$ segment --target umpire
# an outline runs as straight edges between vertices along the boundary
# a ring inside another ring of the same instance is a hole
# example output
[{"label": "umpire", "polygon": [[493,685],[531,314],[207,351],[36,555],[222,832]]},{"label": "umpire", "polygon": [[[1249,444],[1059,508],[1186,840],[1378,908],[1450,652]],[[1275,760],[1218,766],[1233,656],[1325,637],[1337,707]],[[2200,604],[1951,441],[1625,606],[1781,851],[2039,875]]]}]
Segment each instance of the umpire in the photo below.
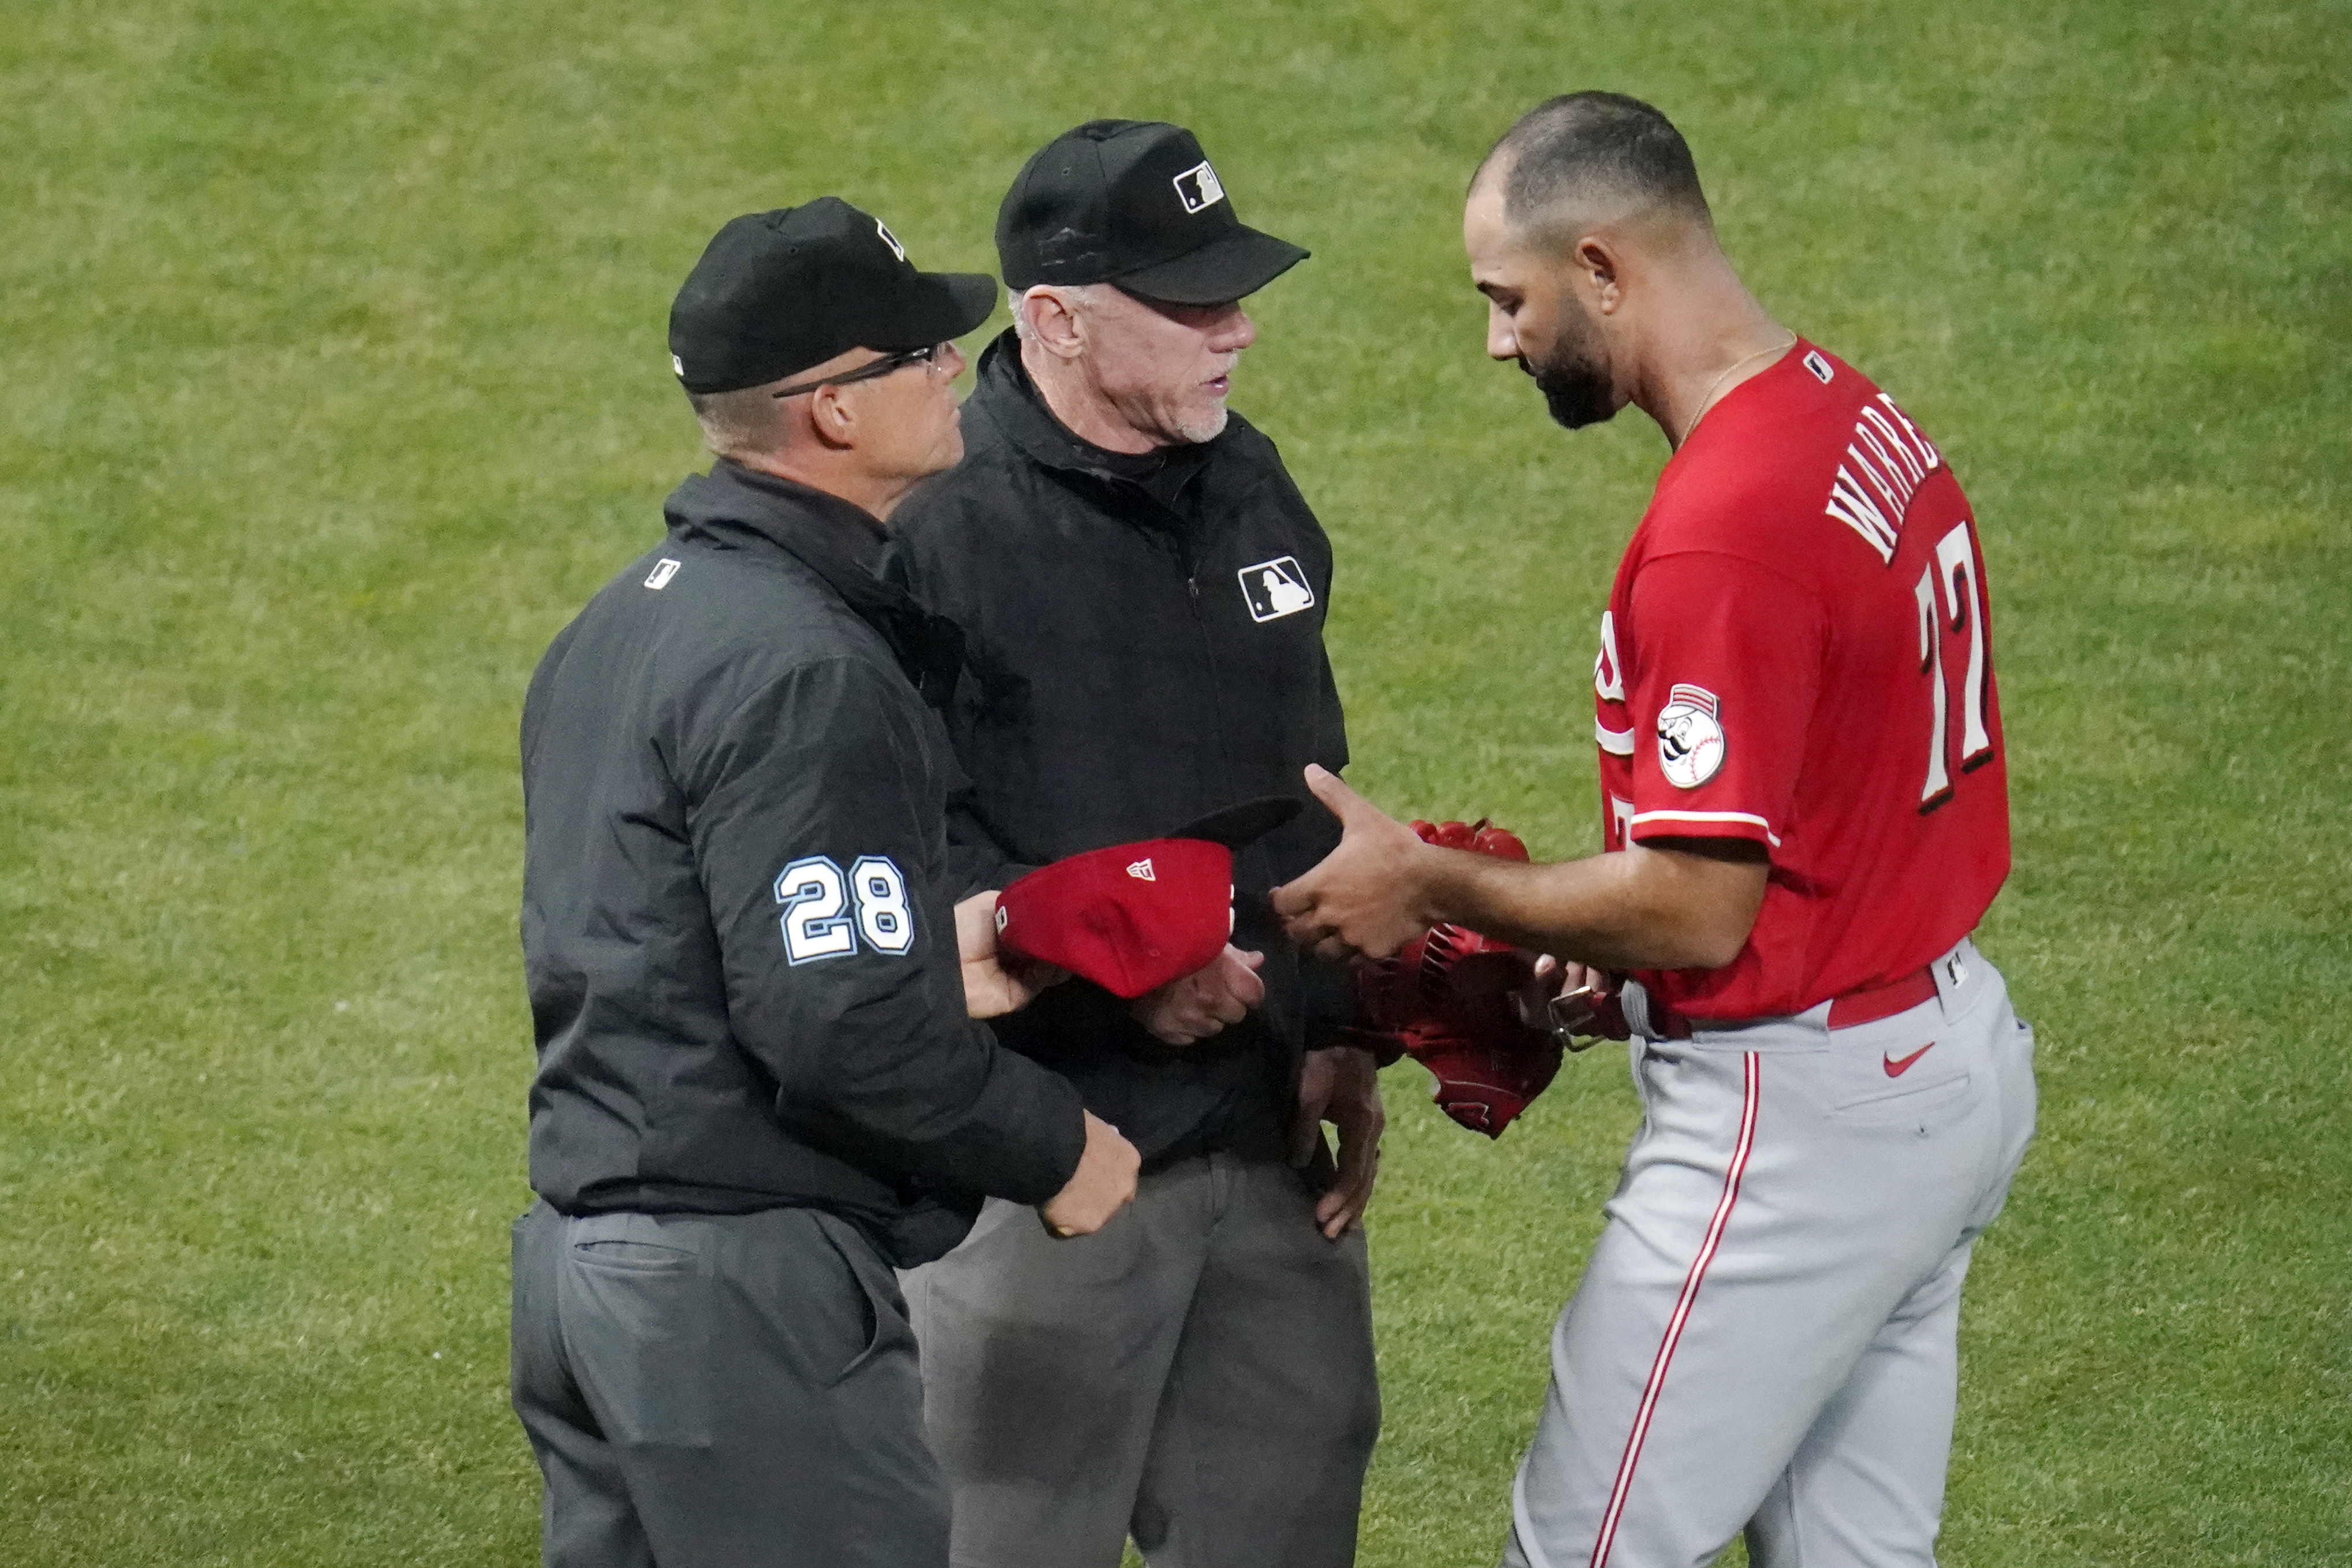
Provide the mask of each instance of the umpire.
[{"label": "umpire", "polygon": [[994,962],[990,896],[950,907],[943,803],[961,779],[936,714],[961,658],[955,632],[869,575],[898,498],[961,455],[953,344],[991,309],[988,278],[917,272],[887,226],[829,197],[730,222],[710,243],[672,307],[672,359],[718,463],[669,497],[667,538],[611,581],[550,647],[530,685],[521,730],[527,823],[522,935],[540,1061],[529,1100],[534,1207],[514,1227],[513,1398],[545,1478],[544,1560],[554,1568],[946,1564],[949,1494],[922,1435],[916,1348],[892,1270],[939,1256],[962,1237],[982,1194],[1043,1208],[1057,1231],[1091,1232],[1131,1194],[1136,1155],[1062,1079],[999,1046],[966,1015],[1003,1009],[1027,993]]},{"label": "umpire", "polygon": [[[1029,160],[1002,205],[996,236],[1017,324],[987,350],[966,412],[971,448],[961,466],[918,489],[898,517],[884,570],[964,628],[971,671],[950,710],[950,730],[973,789],[953,805],[950,829],[969,887],[997,886],[1009,871],[1139,838],[1249,797],[1299,792],[1300,768],[1346,763],[1342,715],[1320,634],[1330,585],[1330,548],[1269,439],[1224,408],[1231,371],[1256,331],[1239,302],[1307,255],[1243,224],[1192,133],[1167,123],[1100,120],[1075,128]],[[1370,1054],[1334,1043],[1345,993],[1337,973],[1301,964],[1270,919],[1264,891],[1305,871],[1335,842],[1328,816],[1315,810],[1237,854],[1234,944],[1209,968],[1132,1004],[1076,980],[999,1025],[1000,1039],[1077,1083],[1089,1106],[1133,1136],[1146,1162],[1134,1207],[1097,1236],[1057,1246],[1008,1205],[989,1204],[964,1246],[908,1280],[922,1337],[928,1431],[954,1488],[957,1568],[1114,1568],[1130,1533],[1151,1561],[1202,1568],[1334,1568],[1352,1561],[1360,1486],[1379,1420],[1361,1213],[1381,1119]],[[1339,1169],[1301,1170],[1327,1117],[1340,1127]]]}]

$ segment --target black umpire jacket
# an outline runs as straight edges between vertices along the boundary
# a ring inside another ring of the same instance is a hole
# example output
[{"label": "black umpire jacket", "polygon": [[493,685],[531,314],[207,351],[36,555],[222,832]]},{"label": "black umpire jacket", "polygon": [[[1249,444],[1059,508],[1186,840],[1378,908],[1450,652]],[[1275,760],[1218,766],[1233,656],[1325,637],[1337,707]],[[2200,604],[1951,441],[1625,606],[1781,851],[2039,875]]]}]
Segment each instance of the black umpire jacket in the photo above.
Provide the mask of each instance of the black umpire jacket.
[{"label": "black umpire jacket", "polygon": [[[1328,541],[1268,439],[1236,414],[1214,441],[1139,460],[1105,452],[1069,434],[1034,391],[1009,330],[986,350],[962,419],[967,455],[958,468],[923,483],[893,514],[883,574],[963,628],[968,663],[947,718],[971,787],[950,804],[950,832],[966,886],[994,886],[1033,866],[1106,845],[1163,834],[1207,812],[1261,795],[1306,795],[1301,771],[1310,760],[1338,771],[1348,760],[1340,707],[1321,636],[1332,571]],[[1208,1149],[1278,1152],[1294,1100],[1298,1057],[1344,1022],[1345,978],[1286,945],[1265,894],[1311,867],[1338,842],[1337,822],[1312,800],[1294,821],[1236,855],[1236,945],[1265,953],[1266,1003],[1244,1023],[1196,1046],[1172,1051],[1151,1039],[1108,991],[1074,980],[994,1025],[1002,1041],[1068,1076],[1094,1112],[1121,1128],[1152,1166]]]},{"label": "black umpire jacket", "polygon": [[825,1208],[858,1224],[902,1268],[940,1254],[961,1238],[982,1194],[1041,1203],[1066,1183],[1084,1145],[1078,1098],[1067,1083],[1007,1051],[965,1015],[954,930],[944,807],[962,778],[921,685],[942,699],[960,663],[957,632],[871,575],[882,535],[870,515],[824,493],[723,462],[681,485],[667,503],[667,539],[610,582],[553,642],[530,683],[521,728],[527,837],[521,931],[540,1061],[530,1096],[530,1182],[558,1211],[745,1212],[789,1205]]}]

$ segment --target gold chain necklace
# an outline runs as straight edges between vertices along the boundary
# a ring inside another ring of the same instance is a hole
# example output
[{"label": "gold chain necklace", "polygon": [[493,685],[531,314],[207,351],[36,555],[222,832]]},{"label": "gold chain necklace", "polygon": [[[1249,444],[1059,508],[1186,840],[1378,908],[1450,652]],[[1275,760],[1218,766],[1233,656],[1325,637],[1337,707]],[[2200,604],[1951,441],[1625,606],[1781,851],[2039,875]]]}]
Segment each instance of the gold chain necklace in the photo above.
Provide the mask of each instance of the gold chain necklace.
[{"label": "gold chain necklace", "polygon": [[1716,394],[1731,375],[1746,364],[1767,354],[1782,353],[1796,344],[1800,335],[1792,330],[1787,341],[1755,351],[1735,361],[1719,375],[1704,394],[1698,409],[1675,442],[1676,449],[1685,444],[1699,421],[1711,408]]}]

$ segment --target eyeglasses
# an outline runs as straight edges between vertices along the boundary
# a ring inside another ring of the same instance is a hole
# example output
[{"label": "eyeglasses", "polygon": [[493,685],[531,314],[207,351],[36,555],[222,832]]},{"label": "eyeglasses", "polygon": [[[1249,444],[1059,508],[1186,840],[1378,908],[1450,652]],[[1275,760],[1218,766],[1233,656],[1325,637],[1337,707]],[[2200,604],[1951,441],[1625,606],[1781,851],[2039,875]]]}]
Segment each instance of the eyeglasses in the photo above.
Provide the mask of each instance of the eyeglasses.
[{"label": "eyeglasses", "polygon": [[887,355],[866,365],[837,375],[776,389],[771,396],[780,399],[805,393],[827,385],[839,386],[887,375],[910,365],[920,364],[928,367],[934,363],[947,344],[936,344]]}]

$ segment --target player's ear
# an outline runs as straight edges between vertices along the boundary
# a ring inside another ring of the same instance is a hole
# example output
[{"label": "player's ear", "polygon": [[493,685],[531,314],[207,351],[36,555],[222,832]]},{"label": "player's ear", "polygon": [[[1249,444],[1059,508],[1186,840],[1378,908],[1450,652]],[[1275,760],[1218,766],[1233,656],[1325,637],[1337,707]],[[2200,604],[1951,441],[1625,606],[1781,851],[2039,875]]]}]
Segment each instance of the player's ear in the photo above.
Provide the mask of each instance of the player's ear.
[{"label": "player's ear", "polygon": [[1595,298],[1600,308],[1605,312],[1614,310],[1619,298],[1619,264],[1612,246],[1600,235],[1588,235],[1577,242],[1572,254],[1572,273]]}]

